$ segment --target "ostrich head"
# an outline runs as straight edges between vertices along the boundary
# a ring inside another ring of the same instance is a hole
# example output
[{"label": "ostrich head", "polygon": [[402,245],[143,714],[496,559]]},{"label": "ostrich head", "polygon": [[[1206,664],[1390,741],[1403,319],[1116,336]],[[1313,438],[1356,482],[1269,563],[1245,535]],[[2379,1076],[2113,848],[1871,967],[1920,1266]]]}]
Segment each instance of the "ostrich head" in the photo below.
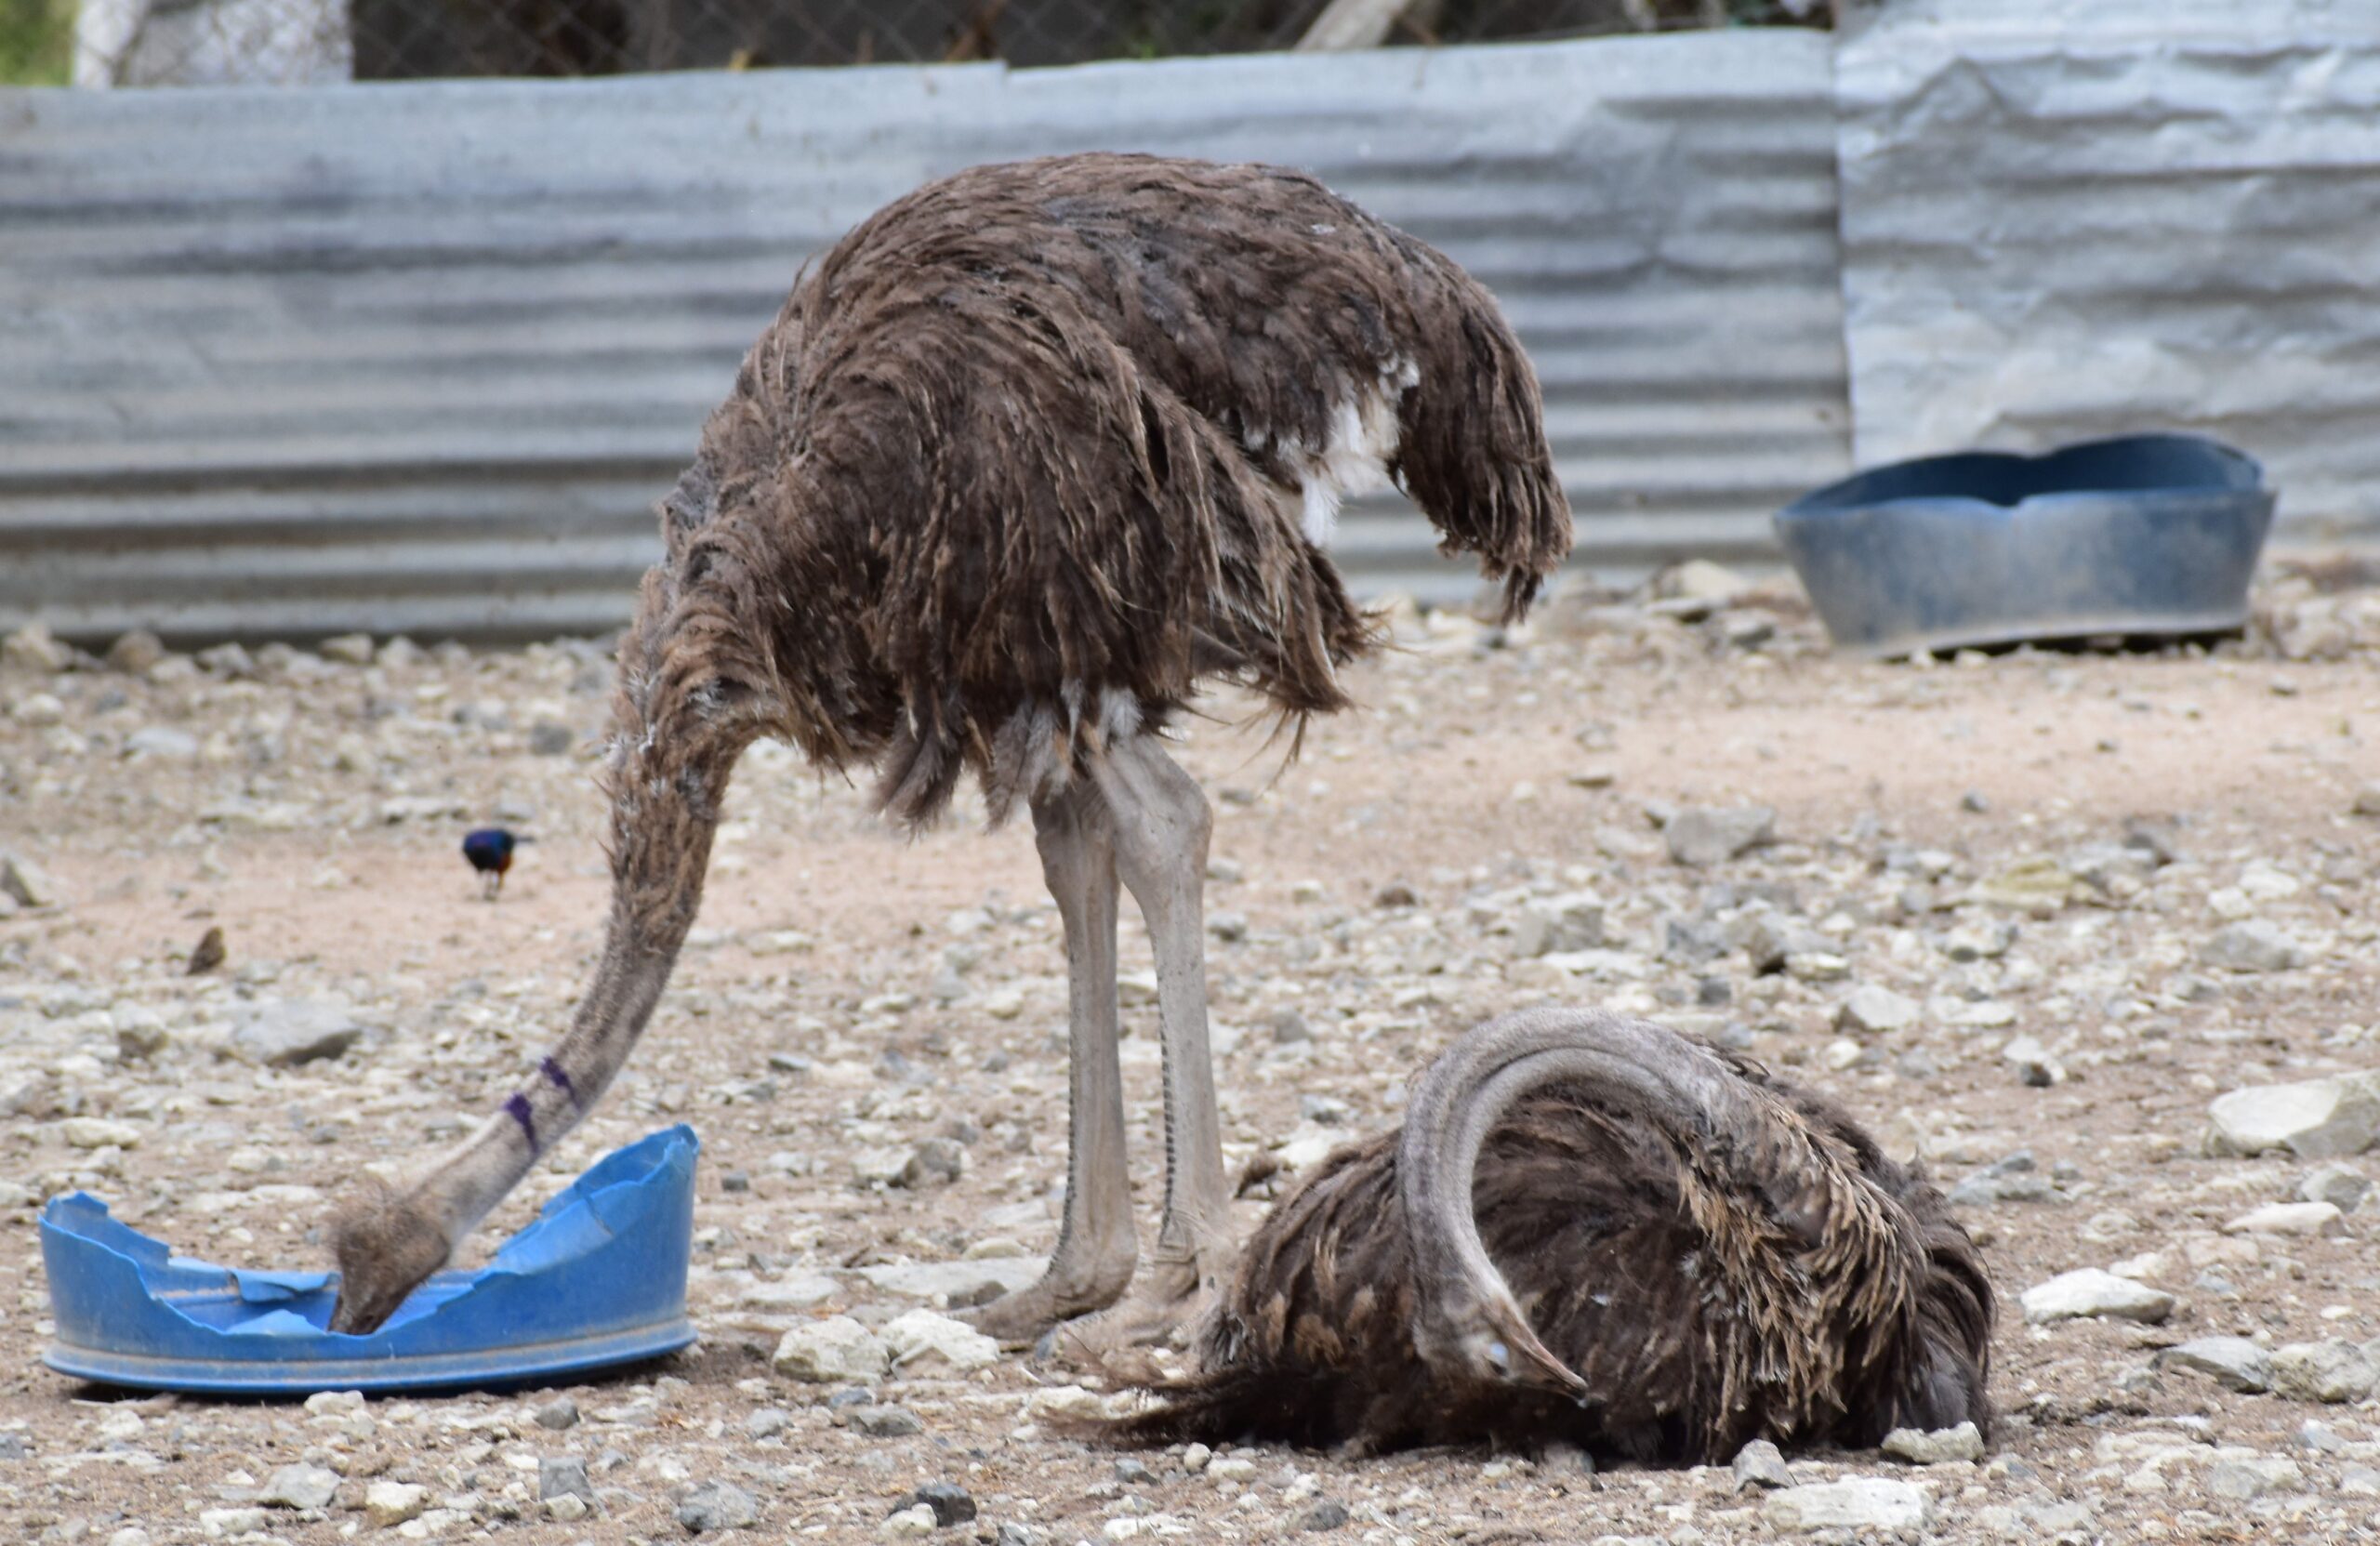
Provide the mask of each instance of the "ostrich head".
[{"label": "ostrich head", "polygon": [[1472,1205],[1476,1160],[1492,1127],[1517,1098],[1551,1080],[1577,1075],[1633,1097],[1646,1116],[1673,1132],[1708,1134],[1721,1143],[1752,1119],[1719,1059],[1663,1033],[1615,1016],[1592,1015],[1592,1036],[1583,1034],[1576,1013],[1527,1011],[1483,1028],[1433,1064],[1411,1098],[1397,1159],[1399,1193],[1407,1216],[1416,1277],[1413,1343],[1423,1363],[1454,1379],[1540,1389],[1584,1401],[1590,1387],[1540,1339],[1482,1242]]}]

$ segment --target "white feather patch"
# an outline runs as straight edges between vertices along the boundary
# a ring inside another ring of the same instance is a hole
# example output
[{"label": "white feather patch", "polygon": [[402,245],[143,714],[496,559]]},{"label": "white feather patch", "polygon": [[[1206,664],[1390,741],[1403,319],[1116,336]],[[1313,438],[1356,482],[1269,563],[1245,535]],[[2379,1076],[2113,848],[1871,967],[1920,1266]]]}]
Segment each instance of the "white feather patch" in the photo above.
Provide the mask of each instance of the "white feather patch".
[{"label": "white feather patch", "polygon": [[1300,479],[1302,529],[1316,546],[1325,546],[1333,535],[1340,505],[1346,497],[1371,493],[1389,485],[1388,467],[1399,445],[1398,404],[1403,391],[1419,382],[1418,367],[1410,361],[1401,361],[1372,384],[1335,406],[1326,443],[1316,452],[1298,446],[1289,447]]}]

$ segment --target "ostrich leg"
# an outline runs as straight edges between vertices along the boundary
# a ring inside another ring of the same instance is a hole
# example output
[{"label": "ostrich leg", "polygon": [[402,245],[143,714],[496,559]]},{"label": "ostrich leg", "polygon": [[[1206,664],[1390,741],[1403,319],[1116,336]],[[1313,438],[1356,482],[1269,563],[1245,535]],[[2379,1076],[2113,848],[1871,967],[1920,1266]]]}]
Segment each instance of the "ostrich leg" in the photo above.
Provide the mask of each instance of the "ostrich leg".
[{"label": "ostrich leg", "polygon": [[979,1328],[1005,1342],[1025,1343],[1056,1321],[1104,1307],[1119,1298],[1134,1271],[1138,1252],[1130,1213],[1119,1060],[1117,971],[1117,875],[1110,817],[1096,788],[1079,786],[1033,807],[1037,843],[1047,884],[1063,919],[1069,972],[1070,1142],[1062,1227],[1052,1261],[1042,1279],[995,1301],[973,1318]]},{"label": "ostrich leg", "polygon": [[1117,873],[1139,905],[1150,932],[1157,979],[1162,1049],[1167,1178],[1163,1216],[1149,1274],[1134,1295],[1149,1311],[1148,1323],[1132,1329],[1135,1336],[1160,1335],[1181,1321],[1190,1302],[1217,1292],[1232,1273],[1235,1257],[1210,1046],[1203,943],[1203,887],[1212,820],[1210,808],[1194,780],[1166,754],[1157,737],[1139,734],[1114,746],[1092,766],[1113,819]]}]

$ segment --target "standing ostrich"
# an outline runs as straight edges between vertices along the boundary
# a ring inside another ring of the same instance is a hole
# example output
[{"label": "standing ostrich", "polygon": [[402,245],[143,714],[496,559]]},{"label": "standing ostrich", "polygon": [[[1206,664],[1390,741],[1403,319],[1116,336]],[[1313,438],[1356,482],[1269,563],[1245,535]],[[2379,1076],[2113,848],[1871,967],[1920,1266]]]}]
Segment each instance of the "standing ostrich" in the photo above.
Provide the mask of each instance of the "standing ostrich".
[{"label": "standing ostrich", "polygon": [[1724,1461],[1749,1440],[1871,1447],[1895,1427],[1991,1426],[1986,1389],[1994,1298],[1975,1247],[1933,1186],[1885,1157],[1845,1113],[1746,1062],[1650,1023],[1578,1010],[1539,1010],[1491,1020],[1461,1038],[1418,1082],[1404,1129],[1340,1150],[1266,1218],[1199,1341],[1197,1372],[1160,1391],[1159,1406],[1110,1430],[1127,1441],[1271,1439],[1375,1448],[1485,1441],[1533,1447],[1559,1439],[1606,1458],[1668,1462]]},{"label": "standing ostrich", "polygon": [[1154,1263],[1135,1297],[1148,1329],[1227,1276],[1233,1257],[1209,1049],[1201,932],[1210,806],[1158,735],[1206,680],[1243,683],[1292,724],[1349,704],[1338,670],[1376,641],[1323,550],[1341,496],[1392,477],[1429,513],[1448,552],[1474,551],[1516,616],[1570,547],[1569,511],[1551,469],[1533,371],[1487,292],[1443,256],[1293,172],[1104,153],[980,167],[924,187],[869,218],[818,261],[754,346],[662,512],[666,548],[622,644],[608,786],[613,894],[605,948],[570,1028],[532,1078],[475,1132],[404,1187],[368,1186],[331,1230],[342,1280],[335,1329],[377,1328],[602,1094],[646,1024],[696,912],[722,795],[739,753],[762,735],[793,742],[821,769],[877,768],[879,807],[912,828],[934,818],[972,770],[995,824],[1024,804],[1063,923],[1070,978],[1070,1148],[1062,1233],[1045,1277],[984,1308],[978,1324],[1010,1341],[1121,1299],[1138,1262],[1125,1158],[1116,984],[1118,880],[1147,918],[1157,969],[1168,1177]]}]

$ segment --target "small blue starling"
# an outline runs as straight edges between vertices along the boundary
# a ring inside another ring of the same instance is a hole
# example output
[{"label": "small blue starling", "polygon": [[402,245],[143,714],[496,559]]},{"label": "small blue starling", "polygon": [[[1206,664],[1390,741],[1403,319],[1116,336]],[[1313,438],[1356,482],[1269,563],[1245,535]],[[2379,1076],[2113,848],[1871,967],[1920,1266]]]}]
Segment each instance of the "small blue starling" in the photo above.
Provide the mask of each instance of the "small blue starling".
[{"label": "small blue starling", "polygon": [[503,880],[512,863],[516,846],[535,840],[502,828],[483,828],[469,832],[463,839],[462,852],[473,868],[486,877],[485,898],[493,902],[500,892]]}]

